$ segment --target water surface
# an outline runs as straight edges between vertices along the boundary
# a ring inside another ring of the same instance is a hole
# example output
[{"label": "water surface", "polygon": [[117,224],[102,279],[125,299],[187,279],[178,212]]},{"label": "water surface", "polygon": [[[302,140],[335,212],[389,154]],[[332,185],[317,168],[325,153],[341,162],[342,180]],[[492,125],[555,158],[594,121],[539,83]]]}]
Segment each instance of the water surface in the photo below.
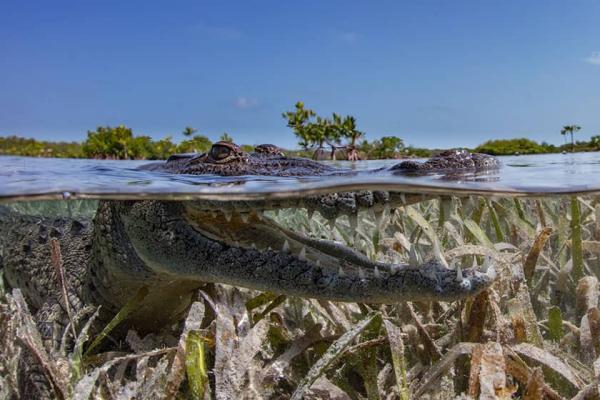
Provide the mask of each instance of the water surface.
[{"label": "water surface", "polygon": [[499,157],[502,163],[502,169],[479,174],[468,174],[463,176],[436,174],[425,176],[394,175],[387,171],[372,173],[367,170],[394,165],[399,160],[382,160],[355,162],[333,162],[335,165],[356,170],[357,174],[346,176],[310,177],[270,177],[258,176],[224,177],[209,175],[178,175],[137,170],[136,168],[149,161],[119,161],[10,157],[0,156],[0,199],[5,201],[23,199],[102,198],[164,198],[185,200],[194,198],[243,199],[291,196],[336,190],[365,189],[381,189],[411,192],[516,195],[538,195],[594,193],[600,191],[600,152],[586,153]]}]

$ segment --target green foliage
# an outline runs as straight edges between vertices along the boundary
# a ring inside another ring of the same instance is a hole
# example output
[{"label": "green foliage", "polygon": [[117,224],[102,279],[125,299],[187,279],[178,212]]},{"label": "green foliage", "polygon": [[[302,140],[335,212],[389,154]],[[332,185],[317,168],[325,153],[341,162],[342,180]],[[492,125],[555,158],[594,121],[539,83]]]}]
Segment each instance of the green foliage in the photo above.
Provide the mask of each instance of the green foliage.
[{"label": "green foliage", "polygon": [[99,127],[94,131],[88,131],[87,138],[83,145],[83,149],[84,155],[88,158],[113,159],[137,159],[148,158],[147,155],[151,150],[151,138],[147,136],[134,137],[131,129],[122,125],[115,127]]},{"label": "green foliage", "polygon": [[311,130],[311,124],[308,122],[316,115],[313,110],[304,108],[304,102],[298,101],[295,105],[295,110],[282,113],[283,118],[287,120],[287,126],[291,128],[296,136],[299,138],[299,146],[305,150],[306,150],[314,143],[315,137],[314,138],[315,132]]},{"label": "green foliage", "polygon": [[83,146],[84,155],[89,158],[112,159],[166,159],[172,154],[176,153],[199,152],[207,152],[213,143],[205,135],[193,135],[196,130],[190,127],[186,127],[183,132],[183,135],[188,138],[177,145],[173,142],[170,136],[154,142],[149,136],[134,136],[131,129],[121,125],[117,127],[98,127],[96,131],[88,132],[88,137]]},{"label": "green foliage", "polygon": [[515,139],[490,140],[475,148],[476,153],[477,152],[494,155],[503,155],[526,154],[537,154],[544,153],[545,151],[544,147],[532,140],[524,138],[519,138]]},{"label": "green foliage", "polygon": [[576,125],[565,125],[561,130],[561,135],[565,136],[565,141],[566,139],[566,134],[569,133],[571,138],[571,150],[573,153],[574,149],[574,141],[573,134],[580,130],[581,128],[580,126]]},{"label": "green foliage", "polygon": [[206,152],[211,149],[212,143],[209,138],[203,135],[194,135],[191,139],[182,141],[171,154],[176,153],[187,153],[194,152],[201,153]]},{"label": "green foliage", "polygon": [[235,142],[233,140],[233,138],[227,133],[225,132],[220,136],[219,141],[221,141],[231,143]]},{"label": "green foliage", "polygon": [[[341,117],[339,114],[333,113],[331,118],[325,118],[317,115],[313,110],[305,108],[304,103],[298,100],[293,111],[287,111],[282,114],[283,118],[287,120],[287,126],[291,128],[299,140],[298,144],[303,149],[316,148],[313,157],[322,152],[325,142],[332,148],[332,158],[336,148],[354,148],[357,140],[365,134],[356,128],[356,119],[352,116]],[[348,146],[341,146],[342,139],[348,139]]]},{"label": "green foliage", "polygon": [[395,136],[385,136],[380,139],[370,142],[366,140],[362,141],[358,148],[360,152],[364,154],[366,158],[373,159],[384,159],[397,158],[397,154],[404,149],[404,145],[403,140]]},{"label": "green foliage", "polygon": [[203,337],[196,331],[190,331],[186,339],[186,346],[185,367],[188,380],[188,385],[193,399],[204,399],[205,390],[208,383],[208,376],[206,362],[205,346]]},{"label": "green foliage", "polygon": [[83,157],[83,151],[80,143],[74,142],[58,142],[38,141],[34,139],[14,136],[0,137],[0,155],[15,155],[22,156],[45,157],[78,158]]},{"label": "green foliage", "polygon": [[186,126],[182,132],[182,134],[186,137],[190,137],[196,133],[197,131],[198,130],[190,126]]}]

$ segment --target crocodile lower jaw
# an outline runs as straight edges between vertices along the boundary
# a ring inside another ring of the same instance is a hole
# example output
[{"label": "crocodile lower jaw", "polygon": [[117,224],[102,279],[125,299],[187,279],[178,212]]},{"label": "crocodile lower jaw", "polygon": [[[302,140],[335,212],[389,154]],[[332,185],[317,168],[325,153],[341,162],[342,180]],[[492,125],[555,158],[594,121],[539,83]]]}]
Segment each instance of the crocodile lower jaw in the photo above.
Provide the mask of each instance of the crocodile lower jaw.
[{"label": "crocodile lower jaw", "polygon": [[[495,268],[471,269],[449,269],[443,260],[421,264],[417,257],[410,257],[410,263],[400,263],[399,259],[391,261],[389,256],[382,258],[382,262],[374,261],[356,249],[334,240],[311,237],[300,230],[282,226],[280,219],[272,212],[255,211],[248,213],[225,213],[199,209],[191,203],[185,207],[184,217],[195,230],[210,239],[230,247],[252,252],[275,259],[284,266],[283,259],[305,264],[318,271],[318,275],[327,276],[329,280],[355,280],[363,283],[375,292],[370,295],[364,294],[366,299],[372,298],[376,302],[386,302],[392,299],[428,299],[451,300],[475,294],[493,282],[495,278]],[[397,293],[384,293],[393,282],[401,281],[405,287],[398,287]],[[348,219],[346,230],[356,230],[356,220]],[[282,211],[280,213],[293,212],[301,212],[298,210]],[[381,288],[381,296],[376,292]],[[332,228],[336,226],[334,221]]]}]

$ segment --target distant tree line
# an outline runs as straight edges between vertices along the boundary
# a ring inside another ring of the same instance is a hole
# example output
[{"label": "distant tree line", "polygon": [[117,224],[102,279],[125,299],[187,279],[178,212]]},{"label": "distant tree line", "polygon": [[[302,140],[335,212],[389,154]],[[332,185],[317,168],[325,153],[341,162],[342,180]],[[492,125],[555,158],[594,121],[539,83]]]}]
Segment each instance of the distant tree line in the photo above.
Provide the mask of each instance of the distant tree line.
[{"label": "distant tree line", "polygon": [[575,141],[571,143],[558,146],[544,142],[539,143],[529,139],[524,138],[493,140],[489,140],[473,149],[474,151],[493,155],[539,154],[569,152],[571,151],[578,152],[600,151],[600,135],[595,135],[588,141]]},{"label": "distant tree line", "polygon": [[[76,158],[113,159],[126,159],[130,160],[143,159],[166,159],[171,155],[177,153],[204,152],[208,151],[212,145],[212,141],[205,135],[196,134],[196,129],[187,126],[182,133],[185,139],[179,143],[175,143],[170,135],[157,141],[146,135],[134,135],[132,129],[122,125],[114,127],[106,126],[99,126],[93,131],[88,131],[87,138],[84,142],[55,142],[43,141],[15,136],[0,137],[0,155],[12,155],[42,157]],[[232,141],[231,137],[225,132],[218,140]]]},{"label": "distant tree line", "polygon": [[[206,135],[198,134],[196,129],[188,125],[182,130],[183,140],[176,144],[170,135],[156,141],[147,135],[134,135],[133,130],[120,124],[118,127],[100,126],[92,131],[88,131],[85,142],[57,142],[43,141],[15,136],[0,137],[0,155],[14,155],[44,157],[112,159],[165,159],[176,153],[206,152],[211,148],[212,142]],[[289,150],[287,154],[318,159],[382,159],[412,157],[430,157],[436,150],[406,146],[401,138],[394,136],[384,136],[370,142],[364,138],[365,133],[357,129],[356,119],[349,115],[343,117],[335,112],[329,117],[320,117],[300,101],[295,104],[295,109],[281,114],[298,139],[301,150]],[[573,135],[582,128],[576,125],[565,125],[560,132],[565,138],[565,145],[557,146],[544,142],[540,143],[525,138],[490,140],[471,150],[494,155],[557,153],[567,151],[600,151],[600,135],[592,136],[590,141],[574,141]],[[233,142],[233,138],[228,133],[223,133],[218,140]],[[243,151],[253,151],[252,145],[241,145]],[[567,134],[571,135],[571,144],[566,143]]]},{"label": "distant tree line", "polygon": [[44,157],[73,158],[79,158],[84,157],[81,143],[77,142],[61,142],[39,141],[35,139],[14,136],[0,137],[0,154],[5,155],[25,156]]}]

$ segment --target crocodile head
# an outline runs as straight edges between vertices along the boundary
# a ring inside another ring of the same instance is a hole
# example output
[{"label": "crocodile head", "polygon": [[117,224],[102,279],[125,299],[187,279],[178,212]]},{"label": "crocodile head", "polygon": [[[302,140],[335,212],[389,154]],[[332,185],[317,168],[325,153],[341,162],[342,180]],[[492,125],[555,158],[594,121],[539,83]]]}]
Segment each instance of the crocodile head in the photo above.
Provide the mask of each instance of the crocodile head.
[{"label": "crocodile head", "polygon": [[[105,249],[118,243],[127,248],[104,253],[104,265],[110,265],[111,274],[142,286],[146,280],[159,280],[176,286],[188,282],[215,282],[274,292],[336,301],[390,303],[406,300],[434,300],[451,301],[474,295],[488,287],[495,279],[494,266],[482,270],[474,268],[449,268],[442,258],[421,262],[417,256],[409,257],[380,249],[369,252],[365,247],[374,246],[368,241],[362,221],[366,221],[381,234],[392,217],[394,209],[426,199],[423,195],[364,190],[352,192],[338,192],[293,198],[240,201],[220,200],[164,201],[111,201],[102,203],[95,223],[101,227],[97,239]],[[151,165],[145,168],[175,173],[233,175],[276,175],[281,176],[353,173],[305,159],[286,157],[273,145],[256,154],[243,152],[236,144],[218,142],[207,154],[172,157],[165,163]],[[473,158],[492,162],[485,156],[471,157],[461,152],[466,168],[473,168]],[[460,169],[460,165],[451,162],[452,170]],[[165,302],[162,294],[157,302]],[[456,151],[449,156],[455,158]]]},{"label": "crocodile head", "polygon": [[239,146],[233,143],[220,141],[214,144],[207,153],[197,154],[188,154],[171,156],[165,163],[155,163],[147,165],[141,168],[157,171],[161,171],[179,174],[190,174],[194,175],[213,174],[223,176],[257,175],[268,176],[302,176],[336,174],[349,172],[307,159],[290,157],[286,157],[277,146],[266,144],[256,146],[255,151],[250,153],[241,150]]}]

